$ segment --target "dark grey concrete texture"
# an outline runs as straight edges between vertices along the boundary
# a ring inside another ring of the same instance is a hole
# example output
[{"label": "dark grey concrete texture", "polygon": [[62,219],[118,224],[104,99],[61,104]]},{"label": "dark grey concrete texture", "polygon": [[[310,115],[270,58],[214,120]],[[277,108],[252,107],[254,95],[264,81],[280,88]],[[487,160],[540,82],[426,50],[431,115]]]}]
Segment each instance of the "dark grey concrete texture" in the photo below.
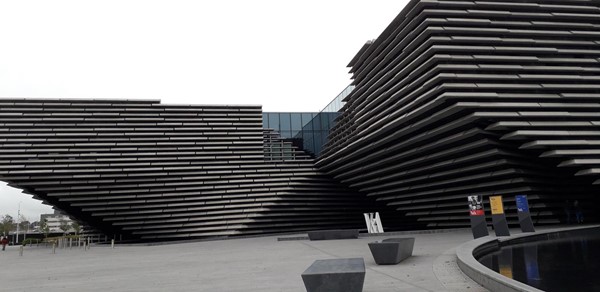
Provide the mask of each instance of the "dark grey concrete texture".
[{"label": "dark grey concrete texture", "polygon": [[341,229],[339,230],[325,230],[309,231],[308,236],[310,240],[327,240],[348,239],[357,239],[359,235],[359,229]]},{"label": "dark grey concrete texture", "polygon": [[365,264],[363,258],[345,258],[343,259],[333,259],[317,260],[301,274],[307,292],[362,292],[365,275]]},{"label": "dark grey concrete texture", "polygon": [[518,214],[519,224],[522,232],[535,232],[535,229],[532,221],[530,212],[526,211],[528,212],[518,212]]},{"label": "dark grey concrete texture", "polygon": [[412,255],[415,239],[413,238],[391,238],[369,243],[369,248],[373,257],[375,261],[378,265],[390,265],[397,264],[404,260]]},{"label": "dark grey concrete texture", "polygon": [[487,224],[485,216],[481,215],[482,216],[470,216],[470,221],[472,233],[474,238],[476,239],[482,237],[488,236],[489,232],[487,228]]},{"label": "dark grey concrete texture", "polygon": [[496,236],[510,236],[510,232],[508,226],[506,216],[503,212],[502,214],[492,214],[492,220]]}]

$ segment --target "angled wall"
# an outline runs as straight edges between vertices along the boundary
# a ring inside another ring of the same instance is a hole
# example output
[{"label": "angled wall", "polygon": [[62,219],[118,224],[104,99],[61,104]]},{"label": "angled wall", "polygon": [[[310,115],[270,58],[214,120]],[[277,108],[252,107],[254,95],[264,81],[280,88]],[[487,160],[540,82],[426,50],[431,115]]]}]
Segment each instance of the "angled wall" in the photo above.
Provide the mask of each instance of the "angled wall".
[{"label": "angled wall", "polygon": [[514,194],[528,194],[537,224],[563,222],[566,200],[580,200],[587,220],[597,220],[600,160],[600,1],[521,0],[517,1],[464,1],[424,0],[411,2],[376,40],[365,45],[350,63],[355,89],[347,98],[342,114],[317,165],[340,182],[396,209],[406,224],[423,227],[468,226],[467,195],[504,195],[511,222],[515,223]]},{"label": "angled wall", "polygon": [[315,168],[313,160],[263,130],[260,106],[202,106],[162,105],[158,101],[130,100],[61,100],[39,99],[0,99],[0,179],[37,197],[108,235],[121,235],[125,238],[149,240],[156,239],[196,238],[288,232],[318,229],[362,226],[363,197],[343,188]]}]

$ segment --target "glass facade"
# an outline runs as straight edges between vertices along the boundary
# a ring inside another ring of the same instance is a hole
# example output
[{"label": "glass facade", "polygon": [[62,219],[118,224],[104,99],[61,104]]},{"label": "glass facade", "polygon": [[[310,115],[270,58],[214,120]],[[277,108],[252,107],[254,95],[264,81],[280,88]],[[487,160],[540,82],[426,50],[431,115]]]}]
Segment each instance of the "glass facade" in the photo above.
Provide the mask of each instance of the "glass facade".
[{"label": "glass facade", "polygon": [[345,103],[343,100],[350,94],[355,87],[354,85],[349,85],[328,104],[321,112],[339,112]]},{"label": "glass facade", "polygon": [[303,149],[315,157],[318,157],[324,145],[328,140],[329,130],[334,126],[335,120],[341,113],[336,112],[321,112],[314,117],[294,138],[302,138]]},{"label": "glass facade", "polygon": [[345,103],[343,99],[348,96],[355,86],[349,85],[319,113],[299,113],[295,112],[275,113],[263,113],[263,128],[268,129],[272,129],[278,132],[282,138],[294,140],[294,145],[301,145],[304,150],[314,157],[319,156],[323,147],[328,140],[329,131],[335,124],[336,118],[341,114],[339,111]]},{"label": "glass facade", "polygon": [[285,113],[263,113],[263,128],[268,129],[272,129],[280,133],[281,138],[298,138],[297,135],[303,130],[305,125],[311,122],[318,113],[305,113],[287,112]]}]

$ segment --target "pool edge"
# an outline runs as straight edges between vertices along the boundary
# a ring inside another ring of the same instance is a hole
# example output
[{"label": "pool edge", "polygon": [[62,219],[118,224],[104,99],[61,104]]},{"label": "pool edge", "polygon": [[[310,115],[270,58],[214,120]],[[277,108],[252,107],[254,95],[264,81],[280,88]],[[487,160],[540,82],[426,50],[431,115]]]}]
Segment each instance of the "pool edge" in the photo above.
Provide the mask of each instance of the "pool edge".
[{"label": "pool edge", "polygon": [[598,228],[600,225],[588,225],[584,226],[556,228],[547,230],[530,233],[521,233],[506,237],[498,238],[491,236],[487,236],[464,243],[456,248],[457,261],[458,265],[462,272],[482,286],[491,291],[506,292],[512,292],[516,291],[521,292],[535,292],[544,291],[506,277],[486,267],[475,259],[474,253],[484,250],[495,249],[505,245],[509,245],[516,240],[519,243],[529,241],[537,241],[540,236],[548,236],[554,233],[559,233],[569,231]]}]

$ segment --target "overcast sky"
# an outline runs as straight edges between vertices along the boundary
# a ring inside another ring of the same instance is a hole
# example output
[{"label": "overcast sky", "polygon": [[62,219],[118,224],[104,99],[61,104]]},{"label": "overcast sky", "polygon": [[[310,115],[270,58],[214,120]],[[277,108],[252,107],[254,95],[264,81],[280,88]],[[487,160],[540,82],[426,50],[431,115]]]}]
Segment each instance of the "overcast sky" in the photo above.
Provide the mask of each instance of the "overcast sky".
[{"label": "overcast sky", "polygon": [[[26,1],[0,0],[0,97],[87,98],[128,98],[161,99],[163,103],[194,104],[262,104],[264,111],[319,111],[351,82],[346,66],[365,42],[378,36],[406,4],[408,0],[319,0],[288,1],[276,0],[161,1],[55,1]],[[18,201],[24,201],[20,208],[40,212],[27,196],[0,186],[0,214],[17,214]]]}]

